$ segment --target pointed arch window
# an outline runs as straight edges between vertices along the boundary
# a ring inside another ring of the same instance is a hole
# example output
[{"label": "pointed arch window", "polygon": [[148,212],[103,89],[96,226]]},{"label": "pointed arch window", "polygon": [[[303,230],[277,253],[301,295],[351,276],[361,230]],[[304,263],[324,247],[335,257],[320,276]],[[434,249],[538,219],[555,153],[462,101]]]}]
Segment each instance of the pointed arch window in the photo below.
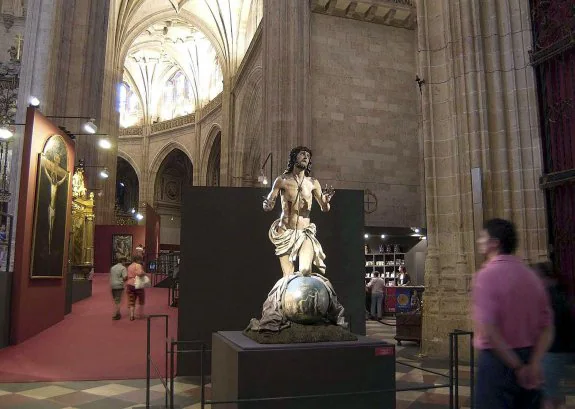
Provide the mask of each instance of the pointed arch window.
[{"label": "pointed arch window", "polygon": [[179,70],[170,77],[166,82],[164,88],[161,109],[161,119],[166,120],[191,113],[194,109],[194,105],[192,95],[192,85],[187,76],[180,70]]},{"label": "pointed arch window", "polygon": [[122,82],[119,86],[118,93],[118,109],[120,116],[120,125],[123,127],[128,127],[136,125],[140,122],[141,118],[140,102],[137,95],[132,90],[130,86],[126,82]]}]

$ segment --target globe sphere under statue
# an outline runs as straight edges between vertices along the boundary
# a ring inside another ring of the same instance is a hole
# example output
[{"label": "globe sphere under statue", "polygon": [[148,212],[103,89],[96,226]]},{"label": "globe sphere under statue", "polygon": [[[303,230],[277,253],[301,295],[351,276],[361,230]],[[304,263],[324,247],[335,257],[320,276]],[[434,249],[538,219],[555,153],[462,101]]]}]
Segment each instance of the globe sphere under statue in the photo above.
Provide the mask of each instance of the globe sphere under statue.
[{"label": "globe sphere under statue", "polygon": [[282,306],[285,316],[291,321],[302,324],[312,324],[320,322],[325,318],[327,311],[329,307],[330,299],[329,293],[323,281],[313,276],[298,276],[289,282],[282,298]]}]

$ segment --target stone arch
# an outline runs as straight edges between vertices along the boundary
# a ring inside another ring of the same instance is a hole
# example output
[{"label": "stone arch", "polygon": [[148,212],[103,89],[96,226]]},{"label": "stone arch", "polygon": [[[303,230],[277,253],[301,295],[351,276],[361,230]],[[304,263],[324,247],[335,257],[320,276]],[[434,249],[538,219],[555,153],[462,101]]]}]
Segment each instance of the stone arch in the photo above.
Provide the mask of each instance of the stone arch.
[{"label": "stone arch", "polygon": [[263,71],[261,67],[256,67],[249,74],[242,85],[238,93],[243,96],[238,101],[239,110],[238,131],[234,143],[234,156],[232,160],[235,179],[243,186],[254,185],[256,182],[260,166],[259,162],[262,156],[263,132]]},{"label": "stone arch", "polygon": [[142,182],[141,172],[138,165],[136,163],[130,155],[118,148],[117,155],[119,157],[127,161],[132,167],[136,173],[137,178],[140,183]]},{"label": "stone arch", "polygon": [[132,163],[118,155],[117,161],[116,174],[115,205],[116,211],[121,213],[119,214],[129,215],[130,209],[138,209],[139,207],[141,193],[140,184],[140,180],[136,170]]},{"label": "stone arch", "polygon": [[207,185],[207,180],[208,166],[211,152],[215,142],[219,133],[221,136],[221,127],[218,123],[213,123],[208,133],[206,140],[202,149],[201,159],[200,180]]},{"label": "stone arch", "polygon": [[221,131],[216,134],[209,154],[207,165],[206,174],[206,186],[220,186],[221,155]]},{"label": "stone arch", "polygon": [[177,149],[183,152],[191,162],[193,167],[195,162],[191,154],[187,148],[179,142],[175,141],[171,141],[160,149],[151,162],[152,164],[149,169],[150,169],[148,187],[148,191],[153,200],[156,178],[156,176],[161,166],[165,159],[173,150]]}]

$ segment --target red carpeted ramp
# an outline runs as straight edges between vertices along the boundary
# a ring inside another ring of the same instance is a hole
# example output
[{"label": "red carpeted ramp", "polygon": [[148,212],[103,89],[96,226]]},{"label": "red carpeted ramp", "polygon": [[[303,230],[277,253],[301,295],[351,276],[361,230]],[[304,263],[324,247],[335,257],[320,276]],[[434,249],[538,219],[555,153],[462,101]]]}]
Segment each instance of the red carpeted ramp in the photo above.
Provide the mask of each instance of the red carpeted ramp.
[{"label": "red carpeted ramp", "polygon": [[[20,344],[8,347],[0,350],[0,382],[23,382],[48,381],[131,379],[141,379],[146,377],[146,319],[129,321],[125,294],[122,303],[122,320],[112,321],[113,305],[109,287],[107,274],[98,274],[94,277],[92,297],[74,304],[71,313],[66,316],[64,320]],[[169,339],[177,337],[177,309],[168,307],[168,288],[147,288],[145,314],[169,314]],[[165,334],[164,319],[154,319],[152,323],[151,340],[152,358],[165,378]],[[156,377],[153,368],[151,377]]]}]

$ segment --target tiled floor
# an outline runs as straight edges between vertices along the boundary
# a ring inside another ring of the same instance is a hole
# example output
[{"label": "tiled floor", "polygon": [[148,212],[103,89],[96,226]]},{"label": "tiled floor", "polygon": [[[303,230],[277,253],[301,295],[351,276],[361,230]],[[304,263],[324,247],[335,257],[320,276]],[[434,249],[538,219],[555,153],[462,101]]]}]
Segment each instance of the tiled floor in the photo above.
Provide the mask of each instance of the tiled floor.
[{"label": "tiled floor", "polygon": [[[123,380],[121,381],[101,381],[7,384],[0,384],[0,409],[121,409],[144,408],[146,397],[146,380]],[[425,372],[402,364],[405,363],[441,373],[447,373],[447,362],[436,360],[426,360],[418,357],[419,347],[410,342],[396,348],[397,359],[396,372],[397,389],[424,385],[439,385],[447,383],[446,377]],[[423,391],[399,391],[396,396],[398,409],[436,409],[448,407],[449,395],[447,387]],[[174,388],[175,393],[174,408],[200,409],[200,391],[198,379],[189,378],[177,378]],[[369,321],[367,325],[367,336],[392,342],[396,328],[377,322]],[[468,407],[470,394],[469,381],[470,368],[461,364],[459,371],[460,375],[459,404],[461,408]],[[151,408],[165,408],[164,387],[159,380],[152,380],[150,394]],[[575,409],[575,396],[569,396],[568,409]],[[210,400],[210,387],[206,387],[206,398]]]}]

